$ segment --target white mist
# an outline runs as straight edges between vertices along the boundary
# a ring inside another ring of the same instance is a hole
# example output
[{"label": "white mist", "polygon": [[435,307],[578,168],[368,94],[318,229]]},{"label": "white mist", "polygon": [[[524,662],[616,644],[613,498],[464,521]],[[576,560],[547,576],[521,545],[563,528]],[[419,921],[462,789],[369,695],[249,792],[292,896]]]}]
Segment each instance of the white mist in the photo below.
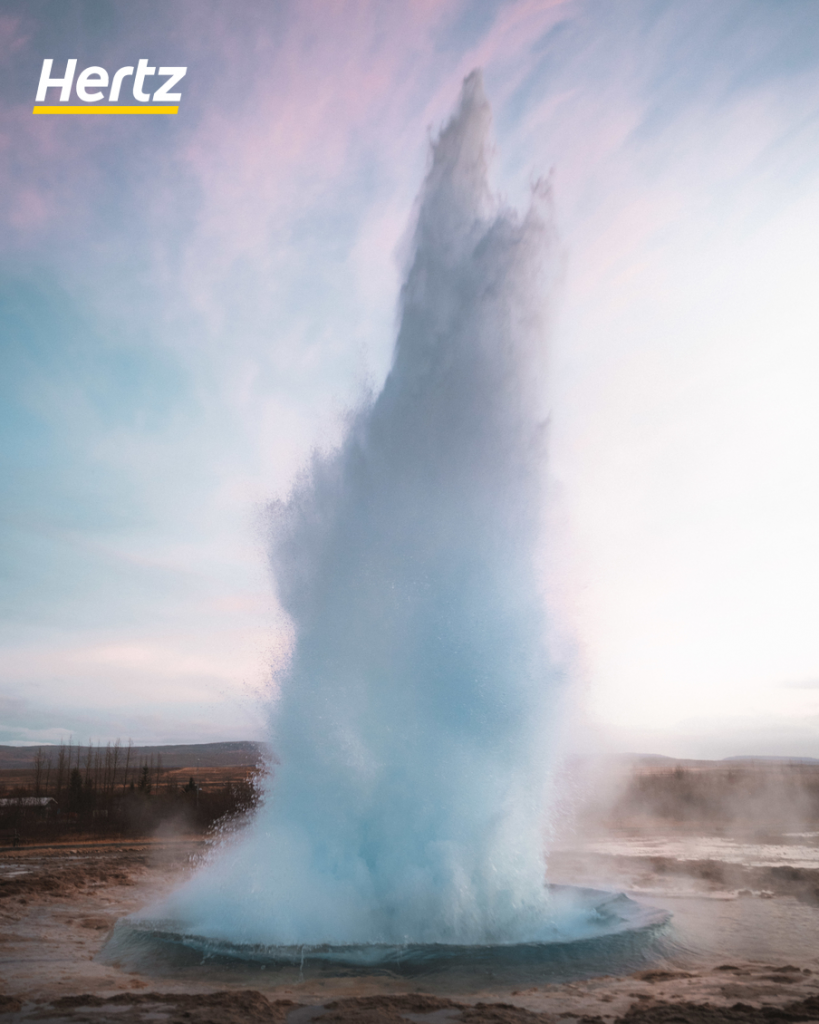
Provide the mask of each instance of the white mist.
[{"label": "white mist", "polygon": [[241,944],[277,945],[446,943],[477,944],[529,941],[554,934],[545,882],[544,835],[546,784],[562,685],[546,649],[540,567],[544,468],[544,358],[551,233],[547,197],[536,188],[530,210],[521,218],[494,199],[487,186],[489,110],[477,72],[465,81],[459,109],[433,146],[432,163],[422,191],[411,265],[401,294],[401,318],[391,371],[379,396],[355,416],[343,446],[329,458],[316,459],[290,498],[275,511],[272,563],[281,601],[296,627],[296,646],[271,715],[271,744],[281,761],[256,818],[163,906],[160,914],[191,934]]}]

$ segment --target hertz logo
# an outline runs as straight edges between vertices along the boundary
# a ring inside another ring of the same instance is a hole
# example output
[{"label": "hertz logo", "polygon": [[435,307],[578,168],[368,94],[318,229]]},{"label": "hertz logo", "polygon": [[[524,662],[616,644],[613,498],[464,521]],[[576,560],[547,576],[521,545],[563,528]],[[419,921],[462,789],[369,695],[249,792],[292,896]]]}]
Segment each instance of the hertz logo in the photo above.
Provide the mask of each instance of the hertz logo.
[{"label": "hertz logo", "polygon": [[[33,114],[177,114],[182,93],[170,91],[186,75],[187,67],[159,67],[158,74],[167,78],[152,94],[145,91],[146,79],[157,76],[157,67],[149,67],[147,59],[139,59],[136,68],[129,66],[119,68],[111,78],[104,67],[90,66],[81,71],[76,80],[76,96],[81,103],[71,105],[70,100],[78,60],[73,58],[67,60],[63,78],[51,77],[54,59],[44,59],[33,109]],[[128,105],[119,102],[121,91],[129,84],[132,88],[132,96],[140,105]],[[47,105],[47,94],[50,89],[60,89],[59,105]],[[107,98],[102,89],[108,89]],[[126,79],[134,79],[126,84]]]}]

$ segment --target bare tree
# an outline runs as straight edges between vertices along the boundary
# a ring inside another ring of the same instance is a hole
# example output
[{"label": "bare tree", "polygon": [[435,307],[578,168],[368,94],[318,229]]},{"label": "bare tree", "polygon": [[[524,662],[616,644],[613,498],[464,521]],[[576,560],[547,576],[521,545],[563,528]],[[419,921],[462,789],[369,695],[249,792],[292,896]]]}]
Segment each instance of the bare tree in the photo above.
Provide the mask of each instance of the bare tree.
[{"label": "bare tree", "polygon": [[123,791],[128,786],[128,775],[133,745],[133,741],[129,738],[128,745],[126,749],[126,758],[124,770],[123,787]]},{"label": "bare tree", "polygon": [[118,737],[111,748],[111,771],[109,787],[109,792],[112,797],[116,786],[116,778],[117,770],[120,758],[121,745]]},{"label": "bare tree", "polygon": [[[94,750],[93,746],[89,740],[85,758],[85,773],[84,784],[87,789],[90,782],[93,764],[93,756]],[[78,757],[78,767],[79,765],[79,755]]]},{"label": "bare tree", "polygon": [[42,747],[38,747],[34,759],[34,793],[35,797],[41,796],[42,779],[45,762],[45,757],[43,753]]},{"label": "bare tree", "polygon": [[[59,802],[61,796],[64,778],[67,768],[66,762],[67,756],[65,743],[61,740],[58,753],[57,769],[56,792],[56,797]],[[68,753],[70,759],[70,747]],[[70,763],[68,767],[70,770]]]}]

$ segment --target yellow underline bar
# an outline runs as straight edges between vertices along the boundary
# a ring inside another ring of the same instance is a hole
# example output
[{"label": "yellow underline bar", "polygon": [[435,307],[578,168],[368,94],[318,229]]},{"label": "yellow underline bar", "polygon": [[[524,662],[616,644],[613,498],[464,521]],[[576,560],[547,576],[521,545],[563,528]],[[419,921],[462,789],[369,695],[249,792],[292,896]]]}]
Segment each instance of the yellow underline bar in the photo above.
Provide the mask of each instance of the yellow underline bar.
[{"label": "yellow underline bar", "polygon": [[41,105],[33,107],[33,114],[88,115],[143,115],[147,114],[160,115],[174,115],[178,113],[179,106],[147,105],[135,106],[111,105],[94,106],[90,105],[65,105],[53,106]]}]

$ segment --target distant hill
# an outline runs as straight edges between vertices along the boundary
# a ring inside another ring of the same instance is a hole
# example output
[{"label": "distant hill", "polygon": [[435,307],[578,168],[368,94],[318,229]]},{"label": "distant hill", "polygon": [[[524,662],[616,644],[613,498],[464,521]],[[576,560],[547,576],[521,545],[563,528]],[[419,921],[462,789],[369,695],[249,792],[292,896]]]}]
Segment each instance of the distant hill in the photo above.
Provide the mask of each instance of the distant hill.
[{"label": "distant hill", "polygon": [[723,759],[724,761],[735,762],[764,762],[770,764],[819,764],[819,758],[805,757],[787,757],[772,755],[736,755]]},{"label": "distant hill", "polygon": [[730,764],[751,766],[755,764],[776,765],[819,765],[819,758],[776,755],[735,755],[716,760],[675,758],[663,755],[647,754],[626,754],[618,756],[618,760],[630,762],[639,767],[652,767],[675,766],[695,768],[701,768]]},{"label": "distant hill", "polygon": [[[266,745],[252,741],[234,741],[218,743],[136,746],[131,747],[131,762],[136,763],[153,758],[161,757],[163,768],[168,769],[193,767],[212,768],[256,765],[265,757],[267,750]],[[0,744],[0,770],[33,768],[36,753],[39,749],[56,761],[59,745],[9,746]]]},{"label": "distant hill", "polygon": [[[253,741],[231,741],[218,743],[135,746],[131,747],[131,761],[136,764],[161,757],[163,769],[170,770],[181,768],[225,768],[257,765],[270,754],[266,744]],[[741,764],[819,765],[819,758],[741,755],[732,756],[718,761],[673,758],[664,755],[637,753],[612,755],[614,762],[636,770],[666,767],[702,768],[716,767],[727,762]],[[0,744],[0,770],[23,770],[33,768],[36,753],[39,748],[55,762],[59,749],[58,745],[9,746]]]}]

